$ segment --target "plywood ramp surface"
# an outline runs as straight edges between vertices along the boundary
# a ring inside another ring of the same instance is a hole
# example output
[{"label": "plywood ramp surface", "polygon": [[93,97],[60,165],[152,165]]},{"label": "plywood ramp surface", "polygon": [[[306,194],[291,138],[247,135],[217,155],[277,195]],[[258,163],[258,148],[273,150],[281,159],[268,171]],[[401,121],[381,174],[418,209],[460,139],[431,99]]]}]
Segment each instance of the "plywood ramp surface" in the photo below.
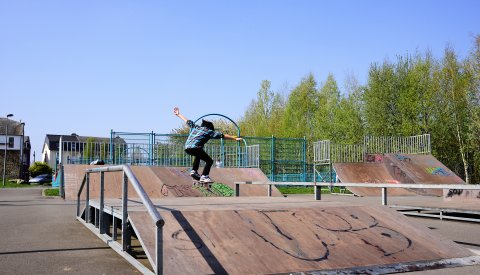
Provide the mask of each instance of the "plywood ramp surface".
[{"label": "plywood ramp surface", "polygon": [[466,190],[454,189],[445,189],[443,190],[444,200],[447,202],[453,202],[470,203],[474,203],[480,206],[480,190],[472,190],[464,189]]},{"label": "plywood ramp surface", "polygon": [[[336,173],[341,182],[354,183],[398,183],[413,182],[409,178],[396,176],[388,169],[392,169],[382,162],[376,163],[337,163],[333,164]],[[376,188],[354,187],[348,187],[348,190],[357,195],[362,196],[381,196],[381,190]],[[402,195],[409,196],[417,194],[413,190],[394,188],[396,189],[388,189],[388,196],[397,196]]]},{"label": "plywood ramp surface", "polygon": [[[193,181],[189,174],[190,168],[182,167],[131,166],[132,170],[150,198],[179,197],[199,197],[204,195],[199,190],[192,188]],[[234,188],[234,182],[239,181],[268,181],[268,179],[259,168],[212,168],[210,175],[217,183],[222,183]],[[76,200],[78,191],[85,173],[86,169],[93,168],[102,166],[82,165],[64,165],[65,181],[65,196],[67,200]],[[106,198],[117,198],[121,197],[122,191],[122,172],[108,172],[104,174],[105,176],[105,194]],[[268,187],[265,185],[244,185],[240,190],[240,196],[266,196]],[[90,174],[90,194],[91,198],[98,198],[100,194],[100,173]],[[129,184],[129,197],[138,198],[131,184]],[[273,186],[272,196],[281,196],[281,193]],[[85,189],[81,198],[85,198]]]},{"label": "plywood ramp surface", "polygon": [[[149,167],[157,177],[161,180],[162,184],[161,188],[163,196],[174,197],[192,197],[201,196],[198,190],[192,190],[192,178],[189,176],[190,168],[182,167]],[[210,177],[217,183],[221,183],[229,186],[234,190],[234,182],[247,181],[260,181],[267,182],[268,179],[259,168],[211,168]],[[267,186],[257,185],[244,185],[240,190],[240,196],[265,196],[267,193]],[[281,196],[281,194],[275,187],[272,193],[275,196]],[[198,192],[199,193],[192,193],[192,191]]]},{"label": "plywood ramp surface", "polygon": [[[355,163],[335,163],[333,166],[341,182],[362,183],[408,183],[431,184],[465,184],[465,182],[433,156],[429,155],[397,154],[378,154],[375,158],[375,162]],[[416,194],[421,195],[443,196],[443,190],[423,189],[400,189],[396,188],[388,190],[389,196],[408,195]],[[365,188],[357,187],[347,188],[356,195],[365,196],[377,196],[381,195],[380,189]]]},{"label": "plywood ramp surface", "polygon": [[423,155],[401,154],[386,154],[385,158],[395,165],[401,168],[415,183],[436,184],[465,184],[465,182],[452,171],[432,155]]},{"label": "plywood ramp surface", "polygon": [[[402,215],[386,207],[354,206],[332,207],[256,209],[202,211],[162,211],[162,217],[166,220],[163,231],[164,241],[164,274],[264,274],[347,268],[456,258],[472,256],[471,252],[444,238],[429,229],[413,223]],[[130,212],[130,218],[133,224],[141,224],[149,228],[140,234],[148,248],[150,257],[155,257],[153,236],[143,236],[154,231],[153,222],[147,222],[150,218],[146,212]]]}]

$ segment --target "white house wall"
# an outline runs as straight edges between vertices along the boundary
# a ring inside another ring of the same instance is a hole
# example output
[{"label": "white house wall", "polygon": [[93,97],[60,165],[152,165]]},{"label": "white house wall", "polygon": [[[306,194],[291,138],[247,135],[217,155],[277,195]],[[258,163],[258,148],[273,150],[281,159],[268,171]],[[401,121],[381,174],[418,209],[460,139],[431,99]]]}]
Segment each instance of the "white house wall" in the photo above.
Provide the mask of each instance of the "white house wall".
[{"label": "white house wall", "polygon": [[[22,138],[22,136],[16,136],[8,135],[8,139],[9,138],[14,138],[14,142],[13,147],[8,147],[7,145],[7,150],[10,151],[14,150],[18,151],[21,150]],[[3,135],[1,135],[0,138],[0,151],[6,150],[5,149],[5,144],[9,141],[5,140],[7,139],[7,136]]]}]

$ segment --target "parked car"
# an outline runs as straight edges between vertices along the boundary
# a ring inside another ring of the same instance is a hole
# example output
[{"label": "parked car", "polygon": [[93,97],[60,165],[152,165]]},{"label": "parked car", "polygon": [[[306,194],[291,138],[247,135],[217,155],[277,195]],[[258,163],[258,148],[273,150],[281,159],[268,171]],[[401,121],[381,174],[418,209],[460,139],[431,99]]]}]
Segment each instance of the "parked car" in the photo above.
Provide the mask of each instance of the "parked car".
[{"label": "parked car", "polygon": [[48,174],[43,174],[29,180],[29,183],[47,183],[52,182],[52,175]]}]

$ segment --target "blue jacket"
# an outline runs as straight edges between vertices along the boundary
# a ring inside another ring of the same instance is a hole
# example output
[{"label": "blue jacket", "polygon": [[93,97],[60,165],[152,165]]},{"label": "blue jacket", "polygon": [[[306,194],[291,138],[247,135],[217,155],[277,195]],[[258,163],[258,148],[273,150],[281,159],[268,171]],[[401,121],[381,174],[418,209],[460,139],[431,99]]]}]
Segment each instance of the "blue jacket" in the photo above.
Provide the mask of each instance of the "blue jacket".
[{"label": "blue jacket", "polygon": [[206,142],[211,139],[219,139],[225,137],[222,133],[210,130],[210,129],[196,125],[190,120],[189,120],[185,123],[191,128],[190,133],[185,144],[185,149],[194,148],[203,148]]}]

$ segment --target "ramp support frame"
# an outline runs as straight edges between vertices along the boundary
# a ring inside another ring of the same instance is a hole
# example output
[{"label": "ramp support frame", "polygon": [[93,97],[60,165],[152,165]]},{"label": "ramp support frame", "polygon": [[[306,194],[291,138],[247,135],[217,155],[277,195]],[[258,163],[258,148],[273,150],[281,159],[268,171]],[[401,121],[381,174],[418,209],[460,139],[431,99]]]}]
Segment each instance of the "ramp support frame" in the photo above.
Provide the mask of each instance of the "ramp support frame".
[{"label": "ramp support frame", "polygon": [[[86,171],[77,195],[77,220],[81,221],[86,227],[90,229],[116,251],[144,274],[163,274],[163,227],[165,222],[139,182],[129,165],[118,165],[103,167],[86,169]],[[131,246],[131,227],[128,216],[128,184],[130,183],[146,208],[156,227],[155,245],[156,257],[150,261],[154,270],[153,273],[128,253]],[[123,172],[122,183],[122,213],[121,217],[117,217],[114,213],[113,208],[111,210],[113,227],[111,236],[107,234],[105,202],[105,179],[104,172]],[[91,205],[90,194],[90,173],[100,173],[100,202],[98,207]],[[117,218],[122,220],[122,244],[117,243]],[[82,217],[80,207],[81,196],[86,185],[85,199],[84,220]],[[92,209],[95,216],[92,224]]]}]

